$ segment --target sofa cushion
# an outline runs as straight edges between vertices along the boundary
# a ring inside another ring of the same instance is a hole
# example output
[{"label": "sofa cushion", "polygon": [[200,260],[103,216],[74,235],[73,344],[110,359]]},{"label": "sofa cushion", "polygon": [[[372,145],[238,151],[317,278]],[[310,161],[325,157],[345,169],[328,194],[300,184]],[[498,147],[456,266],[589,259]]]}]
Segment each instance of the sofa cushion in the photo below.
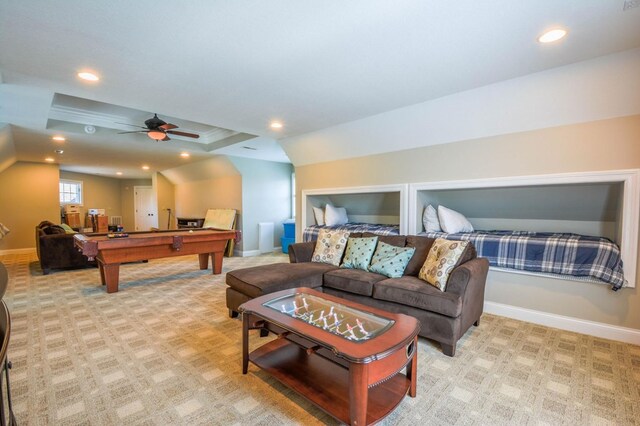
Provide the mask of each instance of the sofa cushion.
[{"label": "sofa cushion", "polygon": [[397,278],[403,275],[409,261],[415,252],[415,248],[407,247],[397,247],[381,242],[380,242],[377,247],[375,252],[371,260],[371,264],[369,267],[369,271],[387,276],[391,278]]},{"label": "sofa cushion", "polygon": [[435,240],[436,239],[424,236],[407,236],[406,243],[406,247],[413,247],[416,249],[405,270],[404,275],[418,276],[420,269],[425,261],[430,248]]},{"label": "sofa cushion", "polygon": [[324,276],[324,286],[347,292],[368,296],[372,296],[374,283],[387,279],[386,276],[366,271],[355,269],[339,269],[327,272]]},{"label": "sofa cushion", "polygon": [[469,241],[455,241],[438,238],[434,242],[420,271],[418,277],[442,291],[445,291],[447,282],[450,274],[458,264],[467,246],[470,244]]},{"label": "sofa cushion", "polygon": [[462,311],[462,296],[441,291],[424,281],[412,276],[404,276],[400,278],[386,279],[374,284],[373,299],[383,300],[430,311],[454,318],[458,317]]},{"label": "sofa cushion", "polygon": [[339,267],[349,269],[356,269],[367,270],[369,266],[377,244],[377,237],[361,238],[353,238],[349,235],[343,261]]},{"label": "sofa cushion", "polygon": [[318,236],[315,249],[312,256],[312,262],[316,262],[325,263],[337,266],[340,264],[346,245],[349,235],[349,231],[337,231],[326,229],[321,229],[318,234]]},{"label": "sofa cushion", "polygon": [[369,232],[363,232],[361,236],[364,237],[369,237],[378,236],[378,242],[381,242],[398,247],[404,247],[406,244],[406,236],[402,235],[379,235]]},{"label": "sofa cushion", "polygon": [[322,274],[338,267],[322,263],[305,262],[303,263],[280,263],[264,265],[232,271],[227,273],[226,278],[227,285],[240,292],[252,298],[277,291],[297,287],[309,287],[313,288],[322,286]]}]

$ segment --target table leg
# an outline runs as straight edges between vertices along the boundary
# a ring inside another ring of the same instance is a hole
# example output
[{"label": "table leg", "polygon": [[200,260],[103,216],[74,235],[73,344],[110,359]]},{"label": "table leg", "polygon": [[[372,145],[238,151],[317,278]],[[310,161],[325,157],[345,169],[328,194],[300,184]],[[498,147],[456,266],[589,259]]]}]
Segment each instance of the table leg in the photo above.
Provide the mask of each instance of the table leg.
[{"label": "table leg", "polygon": [[351,363],[349,367],[349,379],[350,383],[349,390],[349,397],[350,421],[351,425],[360,426],[366,425],[366,418],[368,398],[368,365],[359,363]]},{"label": "table leg", "polygon": [[113,264],[101,264],[101,275],[103,275],[104,279],[107,289],[107,293],[113,293],[118,291],[119,273],[119,263]]},{"label": "table leg", "polygon": [[215,252],[211,253],[212,261],[212,266],[213,274],[220,274],[222,271],[223,255],[223,251],[217,251],[219,252]]},{"label": "table leg", "polygon": [[413,353],[411,362],[407,366],[406,375],[408,379],[409,377],[410,383],[409,396],[416,397],[417,377],[417,361],[418,357],[417,355],[418,349],[418,345],[417,336],[415,336],[413,344]]},{"label": "table leg", "polygon": [[248,343],[249,321],[249,315],[247,313],[243,313],[242,318],[243,325],[242,330],[242,373],[247,375],[249,358],[248,355]]},{"label": "table leg", "polygon": [[204,270],[208,269],[208,262],[209,254],[207,253],[201,253],[197,256],[199,256],[199,266],[200,270]]},{"label": "table leg", "polygon": [[105,277],[104,272],[104,268],[102,263],[100,262],[98,262],[99,267],[99,271],[101,280],[101,283],[103,286],[106,285]]}]

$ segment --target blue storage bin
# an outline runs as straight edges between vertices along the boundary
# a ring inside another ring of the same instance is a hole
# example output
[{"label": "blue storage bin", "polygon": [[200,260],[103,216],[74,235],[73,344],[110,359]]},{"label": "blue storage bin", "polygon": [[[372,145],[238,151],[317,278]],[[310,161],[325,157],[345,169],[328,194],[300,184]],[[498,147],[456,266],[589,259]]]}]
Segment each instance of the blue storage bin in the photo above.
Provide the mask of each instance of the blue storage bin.
[{"label": "blue storage bin", "polygon": [[295,222],[285,222],[283,223],[284,231],[284,237],[289,238],[295,238]]},{"label": "blue storage bin", "polygon": [[293,238],[281,237],[281,242],[282,252],[284,253],[288,253],[288,251],[289,245],[295,243],[295,238]]}]

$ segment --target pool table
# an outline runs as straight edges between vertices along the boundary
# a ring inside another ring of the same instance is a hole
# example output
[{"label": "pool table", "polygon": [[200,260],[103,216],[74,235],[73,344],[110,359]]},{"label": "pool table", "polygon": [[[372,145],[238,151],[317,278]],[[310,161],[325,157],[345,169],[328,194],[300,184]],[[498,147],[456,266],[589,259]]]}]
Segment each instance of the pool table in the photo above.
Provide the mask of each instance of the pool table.
[{"label": "pool table", "polygon": [[96,259],[98,263],[102,284],[106,286],[107,293],[113,293],[118,291],[119,279],[119,267],[121,263],[192,254],[198,254],[200,270],[207,269],[209,255],[212,259],[212,274],[220,274],[222,270],[223,254],[228,241],[232,239],[239,243],[241,235],[240,231],[234,230],[216,230],[208,228],[201,229],[159,231],[147,232],[133,232],[122,238],[114,238],[112,234],[75,234],[74,238],[76,247],[91,260]]}]

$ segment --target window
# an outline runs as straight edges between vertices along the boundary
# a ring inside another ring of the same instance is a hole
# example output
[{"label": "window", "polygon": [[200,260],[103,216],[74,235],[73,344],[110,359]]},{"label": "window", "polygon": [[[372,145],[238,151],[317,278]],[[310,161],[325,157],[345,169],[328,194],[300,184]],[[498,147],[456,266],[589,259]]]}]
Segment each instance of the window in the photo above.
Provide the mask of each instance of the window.
[{"label": "window", "polygon": [[60,204],[82,204],[83,200],[82,193],[83,185],[81,181],[65,180],[61,179],[59,183],[59,194]]}]

